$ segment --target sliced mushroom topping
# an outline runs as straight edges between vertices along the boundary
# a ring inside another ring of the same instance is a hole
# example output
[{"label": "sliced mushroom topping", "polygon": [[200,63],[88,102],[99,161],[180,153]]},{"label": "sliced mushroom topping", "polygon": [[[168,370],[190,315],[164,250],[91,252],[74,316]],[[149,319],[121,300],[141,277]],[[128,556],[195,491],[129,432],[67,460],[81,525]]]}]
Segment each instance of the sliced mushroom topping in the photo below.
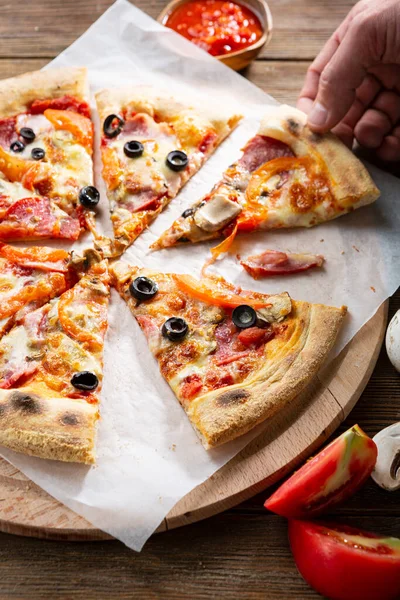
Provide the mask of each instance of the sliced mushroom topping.
[{"label": "sliced mushroom topping", "polygon": [[272,305],[268,307],[262,308],[257,310],[257,315],[259,319],[264,320],[268,323],[280,322],[290,313],[292,308],[291,299],[288,293],[284,291],[284,293],[276,295],[272,295],[268,298],[268,302]]},{"label": "sliced mushroom topping", "polygon": [[217,194],[197,210],[194,215],[194,220],[197,226],[208,232],[214,232],[219,230],[229,223],[233,219],[242,212],[242,207],[237,203],[230,200],[222,194]]},{"label": "sliced mushroom topping", "polygon": [[380,431],[373,439],[378,448],[378,455],[376,464],[373,472],[372,477],[377,484],[384,489],[390,491],[394,491],[400,488],[400,421]]}]

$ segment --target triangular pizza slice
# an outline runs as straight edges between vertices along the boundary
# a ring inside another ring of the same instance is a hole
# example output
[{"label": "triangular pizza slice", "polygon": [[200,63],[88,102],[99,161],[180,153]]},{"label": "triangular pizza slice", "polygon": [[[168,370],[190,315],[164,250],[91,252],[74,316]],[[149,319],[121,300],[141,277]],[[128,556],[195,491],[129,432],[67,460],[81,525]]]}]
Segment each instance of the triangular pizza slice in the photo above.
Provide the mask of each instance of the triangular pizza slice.
[{"label": "triangular pizza slice", "polygon": [[99,193],[93,185],[93,127],[90,114],[86,68],[64,68],[29,73],[13,78],[0,81],[0,240],[34,240],[48,238],[76,240],[84,229],[93,228],[93,211],[99,200]]},{"label": "triangular pizza slice", "polygon": [[102,130],[101,147],[103,167],[103,177],[106,183],[115,238],[114,253],[119,254],[134,241],[176,195],[189,178],[193,176],[217,147],[237,124],[241,116],[198,99],[176,99],[168,94],[147,86],[137,87],[117,90],[104,90],[97,93],[96,98]]},{"label": "triangular pizza slice", "polygon": [[269,295],[236,288],[220,277],[205,278],[199,281],[189,275],[166,274],[130,266],[120,260],[111,267],[111,277],[119,292],[128,305],[147,338],[150,349],[158,362],[161,373],[170,385],[206,448],[216,446],[238,437],[284,408],[315,376],[334,343],[346,312],[346,307],[339,308],[290,300],[289,294]]},{"label": "triangular pizza slice", "polygon": [[[310,227],[335,218],[372,202],[378,198],[379,192],[365,167],[357,158],[337,137],[330,133],[323,135],[315,134],[308,128],[306,115],[297,109],[283,105],[271,110],[265,117],[256,136],[247,143],[239,160],[228,168],[211,192],[184,212],[173,224],[153,245],[152,249],[161,249],[183,243],[202,241],[222,237],[233,239],[237,232],[247,232],[259,229],[275,229],[295,227]],[[221,249],[227,251],[227,243]]]},{"label": "triangular pizza slice", "polygon": [[102,379],[102,362],[104,338],[107,325],[107,312],[109,297],[109,278],[107,264],[95,250],[87,250],[81,261],[81,266],[86,272],[74,286],[34,311],[26,313],[0,340],[0,444],[12,449],[36,456],[67,461],[90,463],[94,462],[95,425],[98,417],[98,405]]}]

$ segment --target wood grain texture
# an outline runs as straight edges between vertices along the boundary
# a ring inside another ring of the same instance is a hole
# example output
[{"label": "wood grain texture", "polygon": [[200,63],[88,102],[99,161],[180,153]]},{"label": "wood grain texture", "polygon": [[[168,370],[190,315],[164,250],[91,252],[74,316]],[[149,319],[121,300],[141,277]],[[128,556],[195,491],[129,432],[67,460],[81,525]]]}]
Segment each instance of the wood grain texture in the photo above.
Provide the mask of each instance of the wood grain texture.
[{"label": "wood grain texture", "polygon": [[[263,510],[264,492],[218,516],[152,537],[141,554],[134,553],[118,542],[64,543],[0,534],[0,598],[32,600],[47,598],[78,599],[140,598],[145,600],[164,599],[208,599],[317,600],[321,597],[310,589],[299,576],[293,563],[287,541],[285,521]],[[253,64],[245,74],[255,83],[282,101],[293,102],[300,89],[304,72],[325,41],[354,3],[350,0],[331,2],[327,0],[270,0],[274,21],[274,33],[271,43],[262,53],[263,60]],[[0,0],[0,77],[6,77],[41,67],[78,37],[111,4],[111,0],[25,0],[21,3]],[[338,431],[342,431],[357,422],[371,435],[400,418],[400,379],[382,349],[374,372],[358,403]],[[399,493],[387,494],[371,482],[332,516],[348,523],[387,534],[400,536]],[[136,0],[135,4],[156,17],[165,0]],[[400,308],[400,293],[390,301],[390,315]]]},{"label": "wood grain texture", "polygon": [[[109,0],[24,0],[23,9],[18,10],[16,4],[6,0],[1,0],[0,5],[1,14],[0,25],[0,57],[53,57],[62,51],[87,29],[113,2]],[[274,26],[271,43],[263,49],[261,57],[269,59],[310,60],[317,54],[323,43],[331,34],[354,4],[353,0],[338,0],[334,2],[327,0],[270,0],[269,3],[273,18]],[[134,4],[156,19],[165,4],[165,0],[135,0]]]}]

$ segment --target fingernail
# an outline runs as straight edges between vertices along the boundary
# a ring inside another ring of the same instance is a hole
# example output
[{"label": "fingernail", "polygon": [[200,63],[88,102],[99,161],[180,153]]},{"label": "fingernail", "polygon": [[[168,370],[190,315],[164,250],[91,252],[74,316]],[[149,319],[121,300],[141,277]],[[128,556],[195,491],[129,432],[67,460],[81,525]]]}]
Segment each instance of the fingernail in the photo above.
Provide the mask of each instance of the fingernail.
[{"label": "fingernail", "polygon": [[308,122],[313,126],[319,127],[323,127],[327,120],[328,116],[328,112],[326,108],[321,104],[319,102],[315,102],[310,111],[308,117]]}]

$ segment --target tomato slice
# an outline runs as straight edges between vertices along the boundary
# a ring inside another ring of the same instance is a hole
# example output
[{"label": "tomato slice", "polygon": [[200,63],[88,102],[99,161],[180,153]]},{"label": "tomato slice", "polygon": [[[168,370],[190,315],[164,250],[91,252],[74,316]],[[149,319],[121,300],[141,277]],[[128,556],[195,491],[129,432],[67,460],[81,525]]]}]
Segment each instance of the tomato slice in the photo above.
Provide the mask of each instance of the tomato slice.
[{"label": "tomato slice", "polygon": [[58,110],[49,108],[44,111],[44,115],[53,125],[57,129],[66,130],[70,132],[78,142],[83,145],[91,154],[93,149],[93,126],[90,119],[76,112],[68,110]]},{"label": "tomato slice", "polygon": [[199,281],[189,275],[173,275],[174,280],[180,290],[206,303],[228,308],[233,308],[242,304],[247,304],[256,309],[271,306],[268,302],[267,298],[263,299],[250,296],[250,292],[246,292],[242,295],[231,291],[228,287],[219,287],[218,282],[214,285],[210,285],[205,281]]},{"label": "tomato slice", "polygon": [[288,518],[303,518],[320,514],[335,505],[342,502],[353,494],[360,488],[370,475],[375,465],[377,457],[377,447],[373,440],[366,435],[356,424],[336,439],[295,473],[266,501],[264,506],[271,511]]},{"label": "tomato slice", "polygon": [[398,600],[400,596],[400,539],[381,536],[343,525],[292,520],[289,524],[289,540],[297,568],[305,580],[317,591],[324,596],[333,600]]}]

